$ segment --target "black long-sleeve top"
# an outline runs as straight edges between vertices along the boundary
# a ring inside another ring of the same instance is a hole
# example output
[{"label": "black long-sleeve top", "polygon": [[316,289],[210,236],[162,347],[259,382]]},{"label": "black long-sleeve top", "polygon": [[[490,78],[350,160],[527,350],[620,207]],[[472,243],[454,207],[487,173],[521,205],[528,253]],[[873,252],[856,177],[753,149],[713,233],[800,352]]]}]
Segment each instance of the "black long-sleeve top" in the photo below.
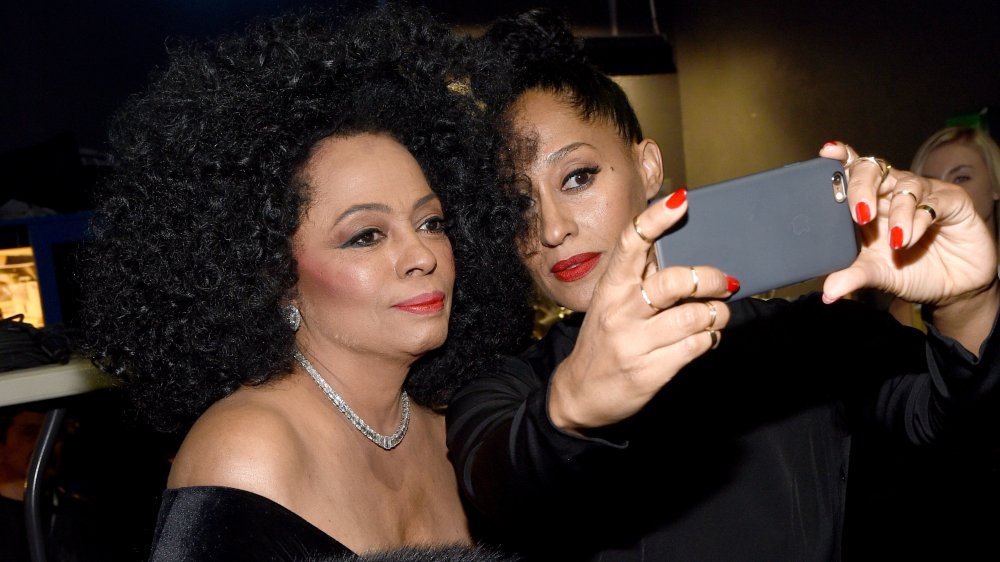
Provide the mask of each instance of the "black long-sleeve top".
[{"label": "black long-sleeve top", "polygon": [[544,339],[518,357],[507,357],[496,371],[467,385],[453,399],[447,411],[449,452],[477,531],[487,540],[536,556],[539,560],[824,561],[841,559],[851,434],[858,431],[888,432],[914,444],[928,443],[959,426],[998,385],[1000,369],[996,339],[992,335],[975,356],[931,327],[929,335],[899,325],[889,316],[848,300],[826,306],[813,294],[795,301],[745,299],[731,304],[732,317],[719,347],[686,366],[637,416],[584,437],[555,429],[547,415],[547,389],[554,368],[573,350],[581,319],[573,317],[553,327]]}]

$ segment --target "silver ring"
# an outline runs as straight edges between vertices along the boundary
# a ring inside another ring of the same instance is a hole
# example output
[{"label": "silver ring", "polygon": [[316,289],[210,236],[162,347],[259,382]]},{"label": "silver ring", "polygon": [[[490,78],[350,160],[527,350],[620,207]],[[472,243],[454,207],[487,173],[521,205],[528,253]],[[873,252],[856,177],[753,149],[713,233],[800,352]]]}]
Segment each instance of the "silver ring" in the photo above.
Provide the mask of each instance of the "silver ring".
[{"label": "silver ring", "polygon": [[694,297],[698,290],[700,279],[695,269],[692,265],[690,268],[693,285],[691,292],[688,296],[688,298]]},{"label": "silver ring", "polygon": [[713,328],[717,318],[717,309],[713,302],[709,301],[704,302],[709,309],[710,319],[706,329],[710,330]]},{"label": "silver ring", "polygon": [[657,313],[663,310],[653,304],[648,294],[645,290],[641,282],[640,284],[640,293],[643,300],[647,305]]},{"label": "silver ring", "polygon": [[881,177],[879,186],[883,183],[891,170],[891,165],[884,159],[873,156],[865,156],[863,157],[859,157],[855,160],[849,162],[847,166],[851,166],[861,161],[865,161],[873,163],[879,168]]},{"label": "silver ring", "polygon": [[636,215],[633,219],[632,223],[635,231],[638,236],[646,243],[651,244],[653,241],[645,236],[642,231],[640,226],[639,219],[639,215]]},{"label": "silver ring", "polygon": [[705,331],[707,331],[710,336],[711,340],[711,345],[710,350],[713,350],[717,348],[720,342],[720,337],[718,331],[711,329]]},{"label": "silver ring", "polygon": [[904,189],[894,192],[890,197],[890,202],[896,195],[908,195],[913,198],[915,203],[919,203],[917,196],[909,190]]},{"label": "silver ring", "polygon": [[926,211],[930,215],[932,224],[936,220],[937,214],[934,208],[926,203],[921,204],[917,205],[916,209]]}]

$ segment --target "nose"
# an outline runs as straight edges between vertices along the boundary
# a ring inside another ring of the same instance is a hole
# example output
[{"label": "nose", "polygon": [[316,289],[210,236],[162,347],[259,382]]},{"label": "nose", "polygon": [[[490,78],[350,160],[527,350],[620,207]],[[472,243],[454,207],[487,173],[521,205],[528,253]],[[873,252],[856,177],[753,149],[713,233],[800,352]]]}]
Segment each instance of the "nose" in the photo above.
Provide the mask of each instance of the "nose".
[{"label": "nose", "polygon": [[576,233],[576,225],[572,213],[557,203],[553,197],[547,195],[545,191],[541,191],[537,197],[536,204],[540,243],[545,247],[554,247],[561,245],[567,237]]},{"label": "nose", "polygon": [[[417,233],[411,233],[403,242],[396,266],[397,276],[402,279],[408,277],[427,275],[436,269],[438,257],[430,246],[430,242]],[[447,241],[441,243],[447,244]]]}]

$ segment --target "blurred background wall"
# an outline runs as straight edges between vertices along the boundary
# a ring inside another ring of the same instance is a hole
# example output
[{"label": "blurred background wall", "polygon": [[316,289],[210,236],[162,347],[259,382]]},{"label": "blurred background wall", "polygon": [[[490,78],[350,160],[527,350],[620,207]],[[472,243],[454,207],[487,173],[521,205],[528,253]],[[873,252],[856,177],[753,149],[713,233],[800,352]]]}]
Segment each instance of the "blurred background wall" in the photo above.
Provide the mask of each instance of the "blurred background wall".
[{"label": "blurred background wall", "polygon": [[[920,141],[950,118],[986,109],[995,120],[1000,110],[1000,12],[992,2],[963,0],[918,2],[895,0],[875,3],[853,0],[820,3],[771,0],[552,0],[460,3],[441,0],[422,1],[457,26],[474,32],[494,17],[538,5],[561,7],[583,35],[649,35],[658,29],[671,45],[675,72],[619,77],[635,100],[647,133],[658,140],[666,154],[669,190],[683,184],[691,187],[811,157],[824,141],[840,138],[905,168]],[[204,37],[239,28],[250,19],[309,3],[305,0],[94,0],[89,2],[41,0],[37,2],[6,2],[0,5],[0,184],[7,193],[15,189],[34,196],[63,191],[51,199],[77,198],[92,178],[56,174],[69,142],[80,147],[85,164],[99,162],[105,145],[104,127],[109,114],[144,83],[149,72],[163,61],[167,37]],[[46,146],[59,156],[40,156],[38,146]],[[354,1],[318,2],[338,5],[378,3]]]}]

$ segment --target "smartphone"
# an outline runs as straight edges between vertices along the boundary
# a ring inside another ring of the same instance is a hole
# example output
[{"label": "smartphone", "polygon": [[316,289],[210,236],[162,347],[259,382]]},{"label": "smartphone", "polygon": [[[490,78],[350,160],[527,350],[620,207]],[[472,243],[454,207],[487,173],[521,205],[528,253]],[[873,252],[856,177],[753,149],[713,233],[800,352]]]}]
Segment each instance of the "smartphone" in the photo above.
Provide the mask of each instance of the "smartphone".
[{"label": "smartphone", "polygon": [[688,211],[685,217],[654,243],[658,267],[711,265],[741,281],[741,290],[730,299],[736,300],[812,279],[846,267],[854,261],[859,249],[856,229],[848,207],[846,194],[847,180],[840,161],[820,157],[690,190]]}]

